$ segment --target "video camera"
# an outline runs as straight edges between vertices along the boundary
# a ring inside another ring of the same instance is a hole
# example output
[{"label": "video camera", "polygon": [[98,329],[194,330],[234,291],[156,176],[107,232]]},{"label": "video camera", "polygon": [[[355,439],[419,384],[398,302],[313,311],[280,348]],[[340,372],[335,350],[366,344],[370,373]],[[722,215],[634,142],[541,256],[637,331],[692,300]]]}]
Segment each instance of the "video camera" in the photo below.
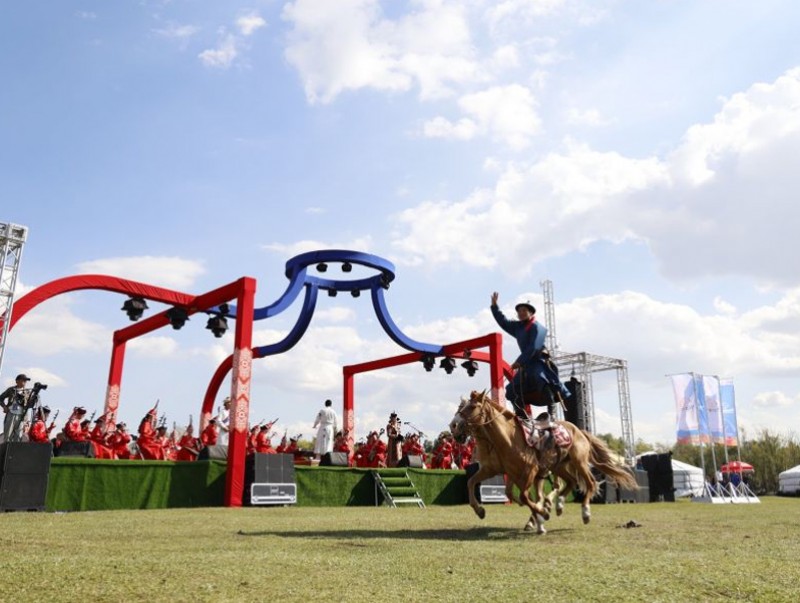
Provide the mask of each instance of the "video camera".
[{"label": "video camera", "polygon": [[49,386],[47,384],[43,384],[39,382],[35,382],[33,386],[32,390],[35,394],[42,390],[46,390]]}]

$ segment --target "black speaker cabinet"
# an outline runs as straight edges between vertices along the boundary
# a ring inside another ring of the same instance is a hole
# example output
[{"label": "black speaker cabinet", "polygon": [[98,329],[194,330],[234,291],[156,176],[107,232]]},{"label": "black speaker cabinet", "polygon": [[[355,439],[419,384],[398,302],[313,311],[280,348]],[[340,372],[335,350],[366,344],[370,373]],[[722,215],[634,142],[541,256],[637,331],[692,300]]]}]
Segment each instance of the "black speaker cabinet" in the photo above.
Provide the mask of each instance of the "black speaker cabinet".
[{"label": "black speaker cabinet", "polygon": [[254,469],[253,478],[254,483],[295,483],[294,457],[290,454],[271,454],[255,453],[253,456]]},{"label": "black speaker cabinet", "polygon": [[586,425],[585,415],[586,411],[583,396],[583,390],[581,382],[573,376],[564,384],[570,393],[570,397],[565,400],[566,409],[565,410],[565,420],[571,422],[580,429],[585,429]]},{"label": "black speaker cabinet", "polygon": [[44,510],[49,474],[50,462],[52,455],[52,447],[50,443],[8,443],[0,445],[0,511],[19,511]]},{"label": "black speaker cabinet", "polygon": [[72,457],[95,458],[94,447],[91,442],[87,441],[85,442],[63,441],[60,446],[55,449],[56,456],[63,457]]},{"label": "black speaker cabinet", "polygon": [[200,450],[198,456],[198,460],[227,460],[228,452],[228,446],[224,445],[213,445],[211,446],[207,446]]},{"label": "black speaker cabinet", "polygon": [[423,457],[420,455],[404,455],[399,461],[397,466],[400,467],[419,468],[423,468]]},{"label": "black speaker cabinet", "polygon": [[320,460],[319,466],[338,466],[345,467],[349,466],[348,457],[347,452],[331,452],[323,455]]}]

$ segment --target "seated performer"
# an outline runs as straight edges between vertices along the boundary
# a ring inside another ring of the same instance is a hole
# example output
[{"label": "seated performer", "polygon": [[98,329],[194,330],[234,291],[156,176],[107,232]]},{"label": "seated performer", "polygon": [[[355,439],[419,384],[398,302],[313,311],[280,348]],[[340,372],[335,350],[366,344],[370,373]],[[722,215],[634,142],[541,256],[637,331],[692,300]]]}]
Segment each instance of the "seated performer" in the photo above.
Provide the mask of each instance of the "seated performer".
[{"label": "seated performer", "polygon": [[75,407],[63,429],[63,433],[65,441],[71,441],[80,442],[87,441],[81,426],[81,421],[87,412],[85,408],[81,407]]},{"label": "seated performer", "polygon": [[122,459],[126,460],[131,458],[131,455],[129,445],[131,441],[131,435],[128,433],[126,424],[121,422],[117,423],[116,430],[112,435],[111,444],[112,448],[117,459]]},{"label": "seated performer", "polygon": [[200,446],[200,442],[193,436],[193,425],[190,423],[187,427],[183,435],[178,442],[177,459],[179,461],[196,461],[198,457]]},{"label": "seated performer", "polygon": [[270,424],[265,424],[260,427],[259,433],[256,439],[256,452],[264,454],[275,454],[276,450],[272,447],[271,443]]},{"label": "seated performer", "polygon": [[48,428],[46,424],[51,410],[46,405],[38,408],[36,415],[36,419],[31,427],[29,431],[29,441],[36,443],[45,443],[50,441],[50,435],[55,426],[54,421]]},{"label": "seated performer", "polygon": [[95,426],[91,432],[89,438],[94,448],[95,458],[113,460],[115,457],[112,450],[108,442],[105,426],[105,419],[103,415],[95,421]]},{"label": "seated performer", "polygon": [[154,425],[157,419],[157,411],[153,407],[145,416],[141,421],[139,426],[137,444],[140,455],[144,460],[163,460],[163,450],[156,439],[156,431]]},{"label": "seated performer", "polygon": [[219,432],[216,418],[209,419],[207,426],[202,431],[200,437],[201,442],[204,447],[217,445]]}]

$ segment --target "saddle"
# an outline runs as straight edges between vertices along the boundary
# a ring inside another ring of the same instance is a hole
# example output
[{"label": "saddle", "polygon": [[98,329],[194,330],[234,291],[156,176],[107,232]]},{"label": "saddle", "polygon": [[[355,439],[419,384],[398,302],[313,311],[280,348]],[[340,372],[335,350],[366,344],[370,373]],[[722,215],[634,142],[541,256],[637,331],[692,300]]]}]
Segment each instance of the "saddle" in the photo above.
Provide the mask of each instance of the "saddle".
[{"label": "saddle", "polygon": [[572,439],[568,430],[561,424],[552,422],[549,413],[545,412],[537,416],[534,420],[532,424],[517,418],[518,423],[522,427],[526,442],[531,447],[541,452],[549,449],[556,448],[565,449],[570,447],[572,443]]}]

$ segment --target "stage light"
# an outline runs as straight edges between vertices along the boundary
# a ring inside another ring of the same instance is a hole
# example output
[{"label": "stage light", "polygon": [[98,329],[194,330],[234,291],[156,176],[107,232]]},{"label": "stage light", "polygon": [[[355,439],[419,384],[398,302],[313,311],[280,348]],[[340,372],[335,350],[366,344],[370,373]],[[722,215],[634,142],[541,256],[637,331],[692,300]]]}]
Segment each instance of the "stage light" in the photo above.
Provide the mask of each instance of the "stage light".
[{"label": "stage light", "polygon": [[332,288],[331,288],[327,290],[329,298],[330,297],[336,297],[338,292],[337,291],[336,289]]},{"label": "stage light", "polygon": [[440,368],[444,369],[448,375],[452,373],[456,366],[456,360],[450,357],[446,357],[441,360],[440,364]]},{"label": "stage light", "polygon": [[221,315],[216,315],[210,317],[207,322],[206,329],[211,330],[216,338],[220,338],[224,335],[228,328],[228,324],[226,318]]},{"label": "stage light", "polygon": [[435,357],[431,354],[424,354],[421,359],[421,360],[426,371],[431,372],[435,365]]},{"label": "stage light", "polygon": [[322,262],[319,262],[316,267],[318,271],[322,273],[326,272],[328,267],[326,263]]},{"label": "stage light", "polygon": [[341,267],[342,271],[346,273],[350,273],[351,272],[353,267],[351,263],[349,262],[344,262]]},{"label": "stage light", "polygon": [[388,290],[390,286],[391,279],[390,275],[386,272],[381,273],[380,282],[380,286],[384,289]]},{"label": "stage light", "polygon": [[479,367],[477,362],[473,360],[467,360],[460,365],[465,368],[469,376],[473,377],[477,371]]},{"label": "stage light", "polygon": [[131,297],[125,301],[121,309],[126,312],[127,315],[131,321],[138,321],[141,317],[146,309],[148,309],[148,305],[144,299],[140,297]]},{"label": "stage light", "polygon": [[360,296],[361,292],[359,289],[354,289],[350,291],[353,298],[357,298]]},{"label": "stage light", "polygon": [[188,312],[184,309],[179,307],[172,307],[165,313],[173,329],[178,330],[184,326],[185,322],[189,320]]}]

